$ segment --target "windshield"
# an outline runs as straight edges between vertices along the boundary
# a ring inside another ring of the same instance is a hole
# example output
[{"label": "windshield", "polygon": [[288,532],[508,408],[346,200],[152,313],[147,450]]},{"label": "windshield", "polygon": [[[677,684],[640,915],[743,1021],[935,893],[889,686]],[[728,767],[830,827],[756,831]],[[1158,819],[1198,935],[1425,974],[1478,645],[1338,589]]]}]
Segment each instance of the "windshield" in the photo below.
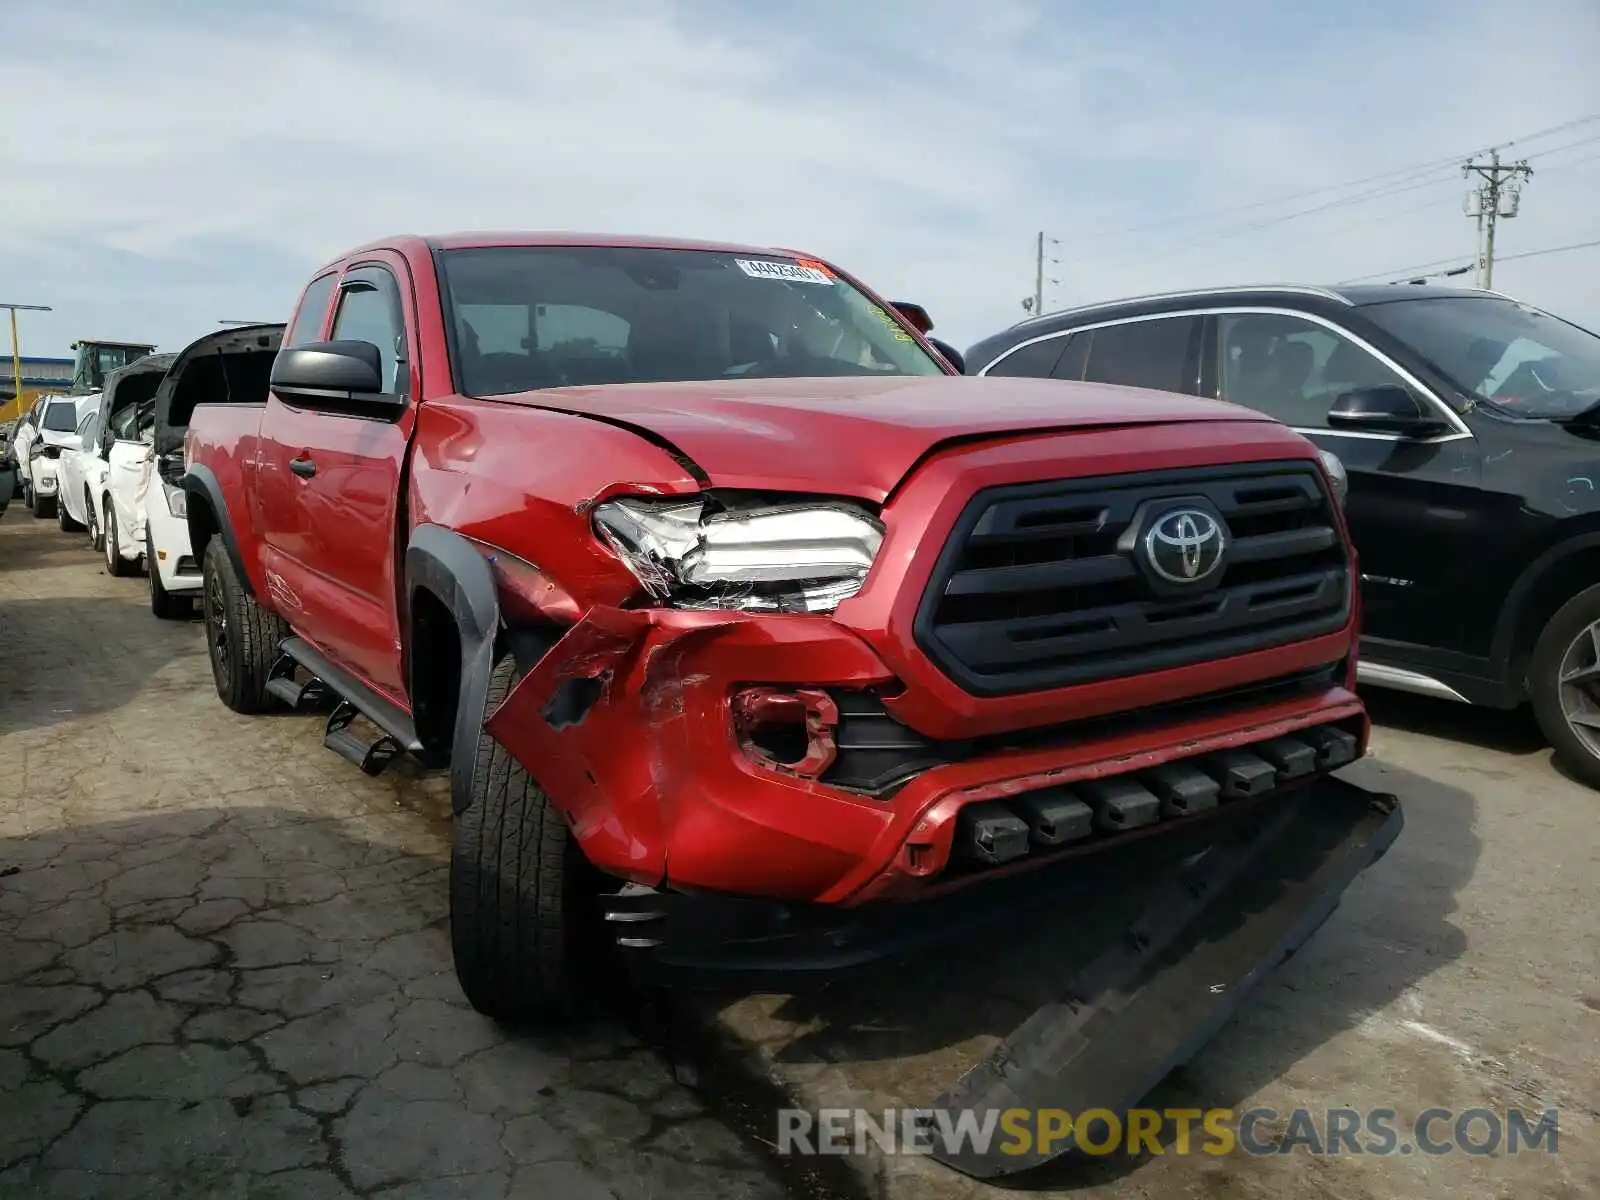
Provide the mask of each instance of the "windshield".
[{"label": "windshield", "polygon": [[1511,300],[1492,296],[1391,301],[1364,308],[1363,314],[1416,349],[1464,391],[1520,417],[1554,419],[1573,416],[1600,401],[1600,336]]},{"label": "windshield", "polygon": [[76,405],[70,401],[52,403],[46,408],[42,422],[42,428],[48,431],[62,433],[71,433],[76,430],[78,419]]},{"label": "windshield", "polygon": [[943,370],[893,316],[821,264],[812,261],[694,250],[563,247],[461,249],[443,253],[443,278],[457,337],[457,377],[463,393],[481,396],[568,385],[850,375],[939,375]]}]

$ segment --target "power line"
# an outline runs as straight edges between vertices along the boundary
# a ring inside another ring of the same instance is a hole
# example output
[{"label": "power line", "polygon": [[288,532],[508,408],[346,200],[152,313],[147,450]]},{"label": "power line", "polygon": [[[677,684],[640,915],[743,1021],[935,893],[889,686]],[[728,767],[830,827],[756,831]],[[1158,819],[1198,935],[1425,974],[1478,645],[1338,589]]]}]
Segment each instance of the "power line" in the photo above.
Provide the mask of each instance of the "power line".
[{"label": "power line", "polygon": [[1577,166],[1592,162],[1600,161],[1600,153],[1584,156],[1574,160],[1569,160],[1559,163],[1554,166],[1547,166],[1541,167],[1542,172],[1547,175],[1554,171],[1562,171]]},{"label": "power line", "polygon": [[[1478,217],[1480,249],[1479,260],[1482,286],[1489,287],[1492,282],[1496,225],[1499,218],[1515,216],[1519,192],[1514,180],[1531,176],[1532,170],[1525,159],[1515,164],[1502,166],[1499,161],[1499,151],[1510,146],[1529,142],[1600,120],[1600,114],[1592,114],[1513,139],[1489,149],[1490,163],[1480,167],[1470,162],[1463,169],[1463,174],[1475,171],[1487,181],[1478,193],[1479,206],[1473,214]],[[1334,209],[1440,186],[1449,180],[1425,179],[1419,181],[1376,188],[1322,203],[1313,207],[1216,232],[1207,236],[1207,242],[1220,241]],[[1541,155],[1554,154],[1600,141],[1600,133],[1542,151]],[[1411,208],[1371,219],[1388,219],[1417,209]],[[1513,181],[1509,185],[1501,181],[1501,175]]]},{"label": "power line", "polygon": [[[1243,204],[1193,213],[1186,218],[1098,232],[1096,237],[1120,237],[1165,228],[1195,220],[1204,221],[1217,216],[1227,216],[1382,182],[1399,183],[1455,166],[1464,159],[1537,140],[1570,129],[1600,121],[1600,112],[1580,117],[1500,143],[1475,150],[1467,155],[1452,155],[1364,177]],[[1314,212],[1346,202],[1358,201],[1362,197],[1350,197],[1307,211]],[[1385,188],[1364,195],[1383,194]]]},{"label": "power line", "polygon": [[[1194,250],[1205,251],[1211,244],[1340,208],[1349,207],[1412,192],[1440,187],[1454,182],[1446,177],[1406,183],[1400,186],[1374,189],[1307,208],[1235,226],[1228,226],[1203,235],[1208,246],[1193,246]],[[1191,245],[1199,234],[1187,233],[1169,240],[1150,244],[1136,251],[1112,252],[1100,259],[1104,262],[1126,262],[1131,258],[1161,255],[1180,246]]]},{"label": "power line", "polygon": [[1600,112],[1576,118],[1555,126],[1530,134],[1520,135],[1518,138],[1489,147],[1475,153],[1481,153],[1496,149],[1503,150],[1559,132],[1600,121]]},{"label": "power line", "polygon": [[[1471,269],[1472,265],[1459,266],[1462,256],[1458,256],[1405,266],[1341,281],[1335,286],[1344,286],[1373,281],[1381,278],[1405,275],[1414,277],[1413,272],[1447,264],[1459,264],[1455,269],[1435,272],[1420,278],[1433,278],[1459,274]],[[1508,262],[1568,252],[1600,246],[1600,238],[1592,240],[1550,247],[1503,256],[1497,261]],[[1391,282],[1405,282],[1398,279],[1391,279]]]},{"label": "power line", "polygon": [[1538,257],[1600,246],[1600,238],[1561,246],[1544,248],[1539,250],[1523,252],[1502,257],[1501,262]]},{"label": "power line", "polygon": [[1554,148],[1536,152],[1537,157],[1542,161],[1547,156],[1594,143],[1600,140],[1600,135],[1595,135]]},{"label": "power line", "polygon": [[1447,264],[1459,263],[1461,256],[1457,254],[1446,258],[1402,266],[1357,277],[1352,277],[1340,281],[1334,286],[1345,286],[1375,281],[1390,276],[1405,274]]}]

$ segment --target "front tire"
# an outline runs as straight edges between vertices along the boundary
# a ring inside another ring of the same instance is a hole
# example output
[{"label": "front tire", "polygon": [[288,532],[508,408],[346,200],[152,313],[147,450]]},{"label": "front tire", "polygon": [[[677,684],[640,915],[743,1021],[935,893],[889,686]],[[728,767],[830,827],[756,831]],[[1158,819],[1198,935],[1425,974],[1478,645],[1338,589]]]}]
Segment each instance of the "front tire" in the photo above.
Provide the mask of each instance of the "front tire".
[{"label": "front tire", "polygon": [[220,538],[214,538],[207,544],[202,563],[202,606],[208,649],[216,689],[222,702],[234,712],[248,715],[264,712],[275,706],[266,686],[282,640],[289,633],[286,624],[247,595]]},{"label": "front tire", "polygon": [[92,496],[86,488],[84,496],[87,532],[90,547],[93,552],[101,552],[104,548],[103,537],[97,512]]},{"label": "front tire", "polygon": [[[454,818],[450,879],[450,925],[456,974],[473,1008],[497,1020],[557,1020],[572,1015],[579,991],[575,981],[576,915],[582,911],[585,891],[592,901],[596,892],[582,885],[591,870],[572,837],[565,819],[516,758],[480,727],[474,749],[470,804]],[[485,713],[495,710],[517,680],[516,663],[509,655],[497,664],[490,678]]]},{"label": "front tire", "polygon": [[31,510],[35,519],[46,519],[57,514],[57,499],[53,496],[48,497],[42,496],[35,489],[30,489],[31,495]]},{"label": "front tire", "polygon": [[1557,762],[1577,780],[1600,790],[1600,584],[1579,593],[1554,614],[1537,640],[1528,671],[1530,701],[1541,729],[1553,746]]},{"label": "front tire", "polygon": [[120,545],[118,525],[112,501],[107,497],[102,510],[103,542],[106,570],[109,575],[116,577],[128,577],[134,572],[134,566],[122,557]]},{"label": "front tire", "polygon": [[192,604],[189,596],[175,596],[168,592],[161,580],[152,538],[147,529],[144,557],[149,585],[151,610],[158,619],[171,620],[184,619],[192,615]]},{"label": "front tire", "polygon": [[80,532],[84,527],[71,516],[62,498],[57,496],[57,516],[59,529],[64,533]]}]

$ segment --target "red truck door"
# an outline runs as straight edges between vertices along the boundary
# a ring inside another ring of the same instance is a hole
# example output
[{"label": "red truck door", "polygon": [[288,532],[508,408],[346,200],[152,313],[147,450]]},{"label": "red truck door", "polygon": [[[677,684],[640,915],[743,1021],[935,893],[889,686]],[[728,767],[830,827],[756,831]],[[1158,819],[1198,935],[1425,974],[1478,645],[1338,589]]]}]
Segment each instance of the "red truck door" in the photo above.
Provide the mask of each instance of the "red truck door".
[{"label": "red truck door", "polygon": [[379,348],[390,389],[411,399],[397,420],[299,408],[271,395],[262,421],[257,483],[264,564],[274,602],[298,635],[381,691],[405,703],[397,605],[397,518],[402,467],[415,422],[415,404],[419,391],[411,347],[415,345],[409,269],[400,255],[377,251],[345,268],[332,309],[329,339],[369,341]]}]

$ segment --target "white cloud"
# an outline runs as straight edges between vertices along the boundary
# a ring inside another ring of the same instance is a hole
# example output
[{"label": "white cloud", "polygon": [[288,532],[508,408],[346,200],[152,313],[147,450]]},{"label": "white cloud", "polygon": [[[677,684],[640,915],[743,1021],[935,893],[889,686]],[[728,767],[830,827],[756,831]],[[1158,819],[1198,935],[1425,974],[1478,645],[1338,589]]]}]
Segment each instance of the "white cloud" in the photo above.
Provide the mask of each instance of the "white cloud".
[{"label": "white cloud", "polygon": [[[1001,1],[774,6],[401,0],[294,9],[10,0],[0,26],[9,169],[0,180],[0,276],[58,312],[28,320],[27,348],[60,352],[73,335],[151,337],[172,348],[223,318],[280,316],[315,263],[380,234],[510,226],[648,232],[800,246],[834,258],[892,296],[924,300],[949,338],[964,344],[1017,317],[1032,280],[1031,237],[1042,226],[1061,240],[1058,301],[1092,300],[1168,286],[1267,278],[1330,281],[1472,251],[1472,224],[1459,214],[1463,183],[1443,167],[1422,188],[1256,229],[1239,228],[1328,198],[1209,217],[1211,211],[1424,162],[1600,110],[1600,13],[1590,0],[1414,4],[1405,11],[1344,5],[1341,18],[1254,1],[1152,8],[1135,22],[1106,7]],[[1502,227],[1505,254],[1600,235],[1590,193],[1600,179],[1599,143],[1552,156],[1524,193],[1524,215]],[[1505,262],[1496,285],[1600,324],[1599,252]],[[1528,146],[1529,154],[1600,133],[1598,123]]]}]

